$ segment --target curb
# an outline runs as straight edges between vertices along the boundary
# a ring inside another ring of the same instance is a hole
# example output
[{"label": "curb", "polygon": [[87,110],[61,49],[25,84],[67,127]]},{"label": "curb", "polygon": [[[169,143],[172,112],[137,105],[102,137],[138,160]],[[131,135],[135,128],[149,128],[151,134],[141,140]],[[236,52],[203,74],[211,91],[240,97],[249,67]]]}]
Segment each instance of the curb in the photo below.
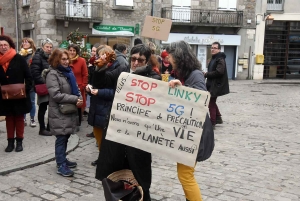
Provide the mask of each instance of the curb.
[{"label": "curb", "polygon": [[[9,168],[0,169],[0,175],[4,175],[9,173],[29,168],[46,163],[51,161],[55,159],[55,155],[54,154],[55,150],[53,148],[53,152],[45,156],[42,156],[42,158],[36,160],[21,164],[20,165]],[[79,136],[75,134],[70,136],[67,149],[67,153],[68,153],[75,150],[78,147],[79,143]]]}]

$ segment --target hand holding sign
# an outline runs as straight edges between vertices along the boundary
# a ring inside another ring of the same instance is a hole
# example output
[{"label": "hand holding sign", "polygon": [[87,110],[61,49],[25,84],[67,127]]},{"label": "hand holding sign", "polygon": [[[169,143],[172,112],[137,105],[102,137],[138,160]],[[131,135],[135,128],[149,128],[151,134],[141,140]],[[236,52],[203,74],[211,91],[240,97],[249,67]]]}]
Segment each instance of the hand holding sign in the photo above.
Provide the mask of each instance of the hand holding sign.
[{"label": "hand holding sign", "polygon": [[143,29],[141,35],[144,37],[153,38],[165,41],[167,41],[169,36],[170,31],[172,24],[172,20],[168,19],[155,17],[151,16],[146,16]]}]

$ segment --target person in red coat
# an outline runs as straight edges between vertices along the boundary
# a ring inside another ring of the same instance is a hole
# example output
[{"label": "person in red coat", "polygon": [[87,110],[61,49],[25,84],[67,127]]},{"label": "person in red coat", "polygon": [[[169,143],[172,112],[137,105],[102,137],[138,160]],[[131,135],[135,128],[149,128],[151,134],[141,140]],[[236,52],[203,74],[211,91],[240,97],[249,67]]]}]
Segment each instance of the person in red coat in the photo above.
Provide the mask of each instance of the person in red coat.
[{"label": "person in red coat", "polygon": [[86,106],[86,100],[85,87],[87,86],[88,82],[88,71],[85,59],[79,56],[80,52],[80,50],[78,46],[74,44],[70,44],[68,47],[69,56],[71,61],[70,65],[74,74],[83,99],[83,104],[78,108],[79,122],[79,127],[81,124],[82,116],[82,112],[83,112]]}]

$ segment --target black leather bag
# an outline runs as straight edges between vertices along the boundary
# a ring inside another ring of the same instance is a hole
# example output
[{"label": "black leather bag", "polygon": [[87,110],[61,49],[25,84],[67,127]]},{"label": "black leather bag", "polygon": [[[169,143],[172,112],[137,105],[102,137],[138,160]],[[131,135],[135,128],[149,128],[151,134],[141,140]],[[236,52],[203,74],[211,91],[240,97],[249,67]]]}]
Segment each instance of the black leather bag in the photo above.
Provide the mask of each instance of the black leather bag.
[{"label": "black leather bag", "polygon": [[206,160],[211,156],[214,149],[214,131],[209,117],[207,113],[205,122],[203,128],[201,139],[197,156],[197,159],[195,159],[199,162]]},{"label": "black leather bag", "polygon": [[125,181],[121,181],[115,182],[107,178],[104,178],[102,181],[103,188],[106,201],[120,201],[118,200],[127,201],[138,201],[141,199],[141,195],[139,190],[138,187],[134,186],[132,186],[129,182]]}]

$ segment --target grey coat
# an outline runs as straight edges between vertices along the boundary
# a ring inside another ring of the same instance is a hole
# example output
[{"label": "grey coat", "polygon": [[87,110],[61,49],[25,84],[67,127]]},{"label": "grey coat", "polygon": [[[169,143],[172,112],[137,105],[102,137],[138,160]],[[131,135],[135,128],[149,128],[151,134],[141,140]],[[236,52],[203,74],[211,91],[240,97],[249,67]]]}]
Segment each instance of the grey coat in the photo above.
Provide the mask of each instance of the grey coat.
[{"label": "grey coat", "polygon": [[62,114],[59,109],[59,104],[63,103],[67,103],[76,105],[77,101],[83,98],[71,94],[71,87],[66,77],[59,71],[50,67],[49,69],[45,69],[42,74],[45,79],[49,94],[49,103],[48,116],[51,134],[56,135],[62,135],[73,134],[78,122],[77,117],[77,113],[71,114]]}]

